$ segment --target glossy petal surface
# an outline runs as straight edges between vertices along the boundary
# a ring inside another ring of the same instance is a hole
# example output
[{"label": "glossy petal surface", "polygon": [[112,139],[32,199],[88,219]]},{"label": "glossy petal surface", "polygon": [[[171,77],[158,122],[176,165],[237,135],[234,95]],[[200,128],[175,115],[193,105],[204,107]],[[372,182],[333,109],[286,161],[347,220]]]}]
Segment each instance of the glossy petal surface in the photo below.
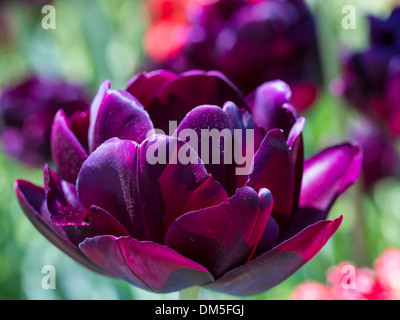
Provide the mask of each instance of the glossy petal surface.
[{"label": "glossy petal surface", "polygon": [[271,212],[272,204],[272,195],[267,189],[262,190],[259,197],[253,189],[246,187],[239,190],[225,203],[197,211],[190,212],[180,217],[172,223],[166,234],[166,244],[177,251],[207,267],[214,276],[218,277],[231,268],[246,262],[257,245],[264,230]]},{"label": "glossy petal surface", "polygon": [[151,291],[160,292],[171,292],[195,285],[201,285],[213,280],[206,268],[180,255],[175,251],[167,247],[148,241],[139,241],[133,238],[128,237],[98,236],[96,237],[87,239],[80,244],[80,250],[90,259],[95,263],[103,267],[116,276],[121,278],[137,286]]}]

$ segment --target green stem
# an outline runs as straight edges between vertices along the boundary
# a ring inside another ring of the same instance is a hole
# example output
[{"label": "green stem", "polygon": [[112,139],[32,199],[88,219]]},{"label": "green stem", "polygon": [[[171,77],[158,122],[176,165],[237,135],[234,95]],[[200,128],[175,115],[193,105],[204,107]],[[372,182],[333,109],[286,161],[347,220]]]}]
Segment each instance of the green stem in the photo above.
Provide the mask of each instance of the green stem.
[{"label": "green stem", "polygon": [[198,286],[194,286],[181,290],[179,293],[179,299],[182,300],[197,300],[199,299],[200,287]]}]

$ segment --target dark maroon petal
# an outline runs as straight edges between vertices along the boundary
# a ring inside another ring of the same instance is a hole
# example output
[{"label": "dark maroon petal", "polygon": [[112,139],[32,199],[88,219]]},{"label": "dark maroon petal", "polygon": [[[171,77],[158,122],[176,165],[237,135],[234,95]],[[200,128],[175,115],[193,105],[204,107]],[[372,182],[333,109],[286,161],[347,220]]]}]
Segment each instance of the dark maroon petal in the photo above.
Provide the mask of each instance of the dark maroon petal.
[{"label": "dark maroon petal", "polygon": [[[173,220],[187,212],[218,204],[226,201],[228,197],[226,192],[220,184],[209,174],[195,151],[186,143],[175,138],[161,135],[156,135],[142,143],[140,147],[140,152],[141,158],[140,162],[141,172],[141,196],[153,193],[154,197],[158,189],[159,193],[157,200],[161,205],[163,209],[163,224],[165,232]],[[165,164],[161,163],[151,163],[150,158],[154,152],[166,155],[167,162]],[[182,157],[183,153],[190,156],[188,164]],[[164,232],[159,235],[163,236]]]},{"label": "dark maroon petal", "polygon": [[274,199],[274,206],[272,215],[278,223],[280,228],[284,228],[290,218],[293,208],[295,192],[295,170],[291,154],[282,131],[277,128],[268,132],[254,157],[253,167],[253,171],[250,175],[246,184],[256,190],[263,188],[267,188],[272,192]]},{"label": "dark maroon petal", "polygon": [[72,258],[86,267],[96,272],[106,275],[111,276],[108,272],[94,264],[83,255],[75,244],[70,240],[63,227],[54,225],[50,219],[50,215],[45,208],[45,193],[44,189],[24,180],[17,180],[14,185],[14,188],[19,202],[26,216],[38,231],[49,241]]},{"label": "dark maroon petal", "polygon": [[22,208],[25,213],[30,215],[32,214],[36,215],[40,215],[42,205],[45,200],[45,192],[43,188],[35,185],[27,181],[23,180],[16,180],[14,186],[15,191],[19,202]]},{"label": "dark maroon petal", "polygon": [[[188,143],[200,156],[208,172],[230,192],[229,184],[234,176],[233,155],[232,145],[233,139],[233,135],[227,115],[221,107],[210,105],[203,105],[195,108],[189,112],[181,122],[173,135]],[[196,133],[196,140],[192,141],[193,137],[190,135],[188,140],[185,134],[186,129]]]},{"label": "dark maroon petal", "polygon": [[185,170],[176,165],[169,165],[158,179],[164,204],[164,224],[166,228],[178,217],[184,213],[212,206],[224,202],[228,197],[226,192],[219,183],[215,181],[212,175],[202,176],[200,180],[194,176],[192,172],[183,176],[182,173],[190,170]]},{"label": "dark maroon petal", "polygon": [[299,233],[293,237],[287,240],[273,249],[287,252],[294,252],[303,258],[305,262],[309,261],[325,244],[329,239],[337,230],[342,222],[344,216],[341,216],[333,220],[327,220],[319,221],[314,224],[308,226]]},{"label": "dark maroon petal", "polygon": [[246,262],[251,256],[261,237],[271,212],[272,204],[271,193],[265,189],[261,190],[259,195],[252,189],[247,187],[237,190],[236,194],[227,201],[219,205],[187,213],[181,216],[173,222],[167,232],[165,239],[166,245],[176,250],[183,255],[205,266],[216,278],[228,270]]},{"label": "dark maroon petal", "polygon": [[80,246],[81,251],[96,264],[104,268],[116,276],[121,278],[137,286],[147,290],[162,293],[177,291],[195,285],[202,285],[213,280],[213,278],[207,269],[191,260],[182,256],[175,251],[159,244],[147,241],[139,241],[133,238],[128,237],[99,236],[85,240]]},{"label": "dark maroon petal", "polygon": [[297,140],[300,138],[306,122],[306,119],[303,117],[299,117],[294,124],[289,133],[287,140],[287,145],[290,147],[288,148],[293,148],[296,146],[294,146]]},{"label": "dark maroon petal", "polygon": [[289,133],[288,137],[287,142],[292,158],[295,168],[295,186],[293,206],[292,213],[296,212],[298,208],[301,186],[303,173],[304,161],[304,147],[303,140],[302,131],[305,125],[305,118],[301,117],[296,120],[296,121]]},{"label": "dark maroon petal", "polygon": [[[146,138],[148,134],[153,132],[153,128],[152,123],[147,113],[143,108],[139,101],[128,92],[120,90],[112,90],[108,89],[104,94],[99,106],[92,104],[91,111],[96,112],[95,118],[91,116],[91,121],[89,129],[89,146],[92,153],[100,144],[111,138],[116,137],[126,140],[131,140],[140,143]],[[101,94],[104,88],[99,88],[99,94]]]},{"label": "dark maroon petal", "polygon": [[255,122],[261,128],[266,132],[272,129],[277,128],[282,129],[286,137],[287,137],[297,117],[296,111],[294,109],[290,104],[291,92],[290,87],[284,82],[279,80],[266,82],[246,97],[246,101],[250,109]]},{"label": "dark maroon petal", "polygon": [[[126,228],[128,232],[132,233],[135,225],[142,230],[147,231],[140,216],[134,211],[135,204],[139,202],[137,195],[138,186],[136,185],[137,175],[137,145],[134,141],[122,140],[115,138],[109,140],[101,145],[92,153],[84,163],[78,176],[77,183],[77,189],[79,197],[84,207],[89,210],[93,205],[101,208],[108,212]],[[147,215],[154,220],[153,228],[157,227],[156,220],[150,211]]]},{"label": "dark maroon petal", "polygon": [[159,88],[172,81],[180,77],[180,76],[170,71],[166,70],[157,70],[152,72],[144,73],[140,73],[130,79],[127,85],[127,91],[132,94],[135,98],[139,100],[143,106],[147,107],[157,95]]},{"label": "dark maroon petal", "polygon": [[328,148],[306,161],[304,165],[304,170],[300,198],[300,207],[309,207],[323,210],[328,207],[332,200],[342,193],[352,184],[357,181],[362,167],[362,152],[358,145],[347,143]]},{"label": "dark maroon petal", "polygon": [[304,171],[300,195],[300,200],[299,207],[292,220],[283,238],[286,239],[294,235],[307,226],[317,221],[326,219],[331,208],[339,195],[343,193],[346,189],[358,179],[362,165],[362,152],[358,145],[347,143],[328,148],[306,161],[304,165]]},{"label": "dark maroon petal", "polygon": [[70,225],[78,225],[82,226],[87,224],[85,220],[87,213],[83,206],[81,204],[76,192],[75,186],[67,182],[62,180],[46,165],[44,168],[44,182],[47,207],[51,216],[52,221],[57,225],[63,226]]},{"label": "dark maroon petal", "polygon": [[126,230],[121,223],[120,223],[110,214],[106,211],[101,208],[95,206],[91,206],[89,212],[89,223],[91,231],[94,236],[101,235],[125,236],[130,235]]},{"label": "dark maroon petal", "polygon": [[[193,153],[196,163],[181,164],[180,162],[170,160],[179,153],[180,148],[188,146],[187,144],[174,138],[161,135],[156,135],[146,140],[139,146],[132,141],[120,140],[116,138],[108,140],[92,153],[83,165],[78,177],[77,188],[80,199],[85,207],[89,208],[93,205],[100,207],[108,212],[125,227],[130,234],[140,240],[153,240],[157,242],[162,242],[167,225],[181,214],[196,209],[204,205],[214,205],[226,199],[226,194],[223,189],[206,171],[196,153]],[[153,163],[151,157],[155,155],[159,156],[163,154],[167,157],[163,159],[159,158]]]},{"label": "dark maroon petal", "polygon": [[317,254],[329,239],[336,231],[342,222],[342,216],[336,219],[328,221],[320,221],[308,227],[294,237],[277,246],[244,265],[238,267],[226,273],[214,282],[205,286],[207,287],[216,290],[231,294],[244,296],[258,294],[263,292],[273,287],[286,279],[301,267],[316,254]]},{"label": "dark maroon petal", "polygon": [[[191,145],[200,156],[208,172],[212,174],[215,179],[223,185],[230,195],[234,194],[237,187],[242,187],[245,183],[253,160],[254,154],[262,140],[262,133],[255,125],[249,112],[243,109],[239,109],[234,103],[229,101],[224,104],[223,108],[212,105],[205,105],[199,106],[190,111],[181,122],[173,135]],[[193,133],[197,134],[193,137]]]},{"label": "dark maroon petal", "polygon": [[335,197],[328,206],[323,210],[310,207],[299,207],[294,214],[293,218],[283,234],[280,235],[279,242],[284,241],[292,237],[299,232],[308,226],[317,222],[325,219],[330,211],[336,200]]},{"label": "dark maroon petal", "polygon": [[[254,155],[260,146],[264,136],[262,132],[255,123],[251,115],[247,110],[238,108],[234,103],[230,101],[224,104],[223,109],[227,115],[231,127],[234,135],[234,154],[235,178],[231,180],[231,192],[237,188],[240,188],[244,186],[247,180],[249,174],[252,169],[251,165],[253,161]],[[239,147],[239,153],[235,148]]]},{"label": "dark maroon petal", "polygon": [[107,91],[111,88],[111,82],[108,80],[104,80],[101,84],[90,106],[90,123],[88,136],[89,142],[89,149],[92,149],[91,148],[90,144],[92,139],[90,136],[94,129],[94,125],[96,124],[96,119],[103,100],[106,96],[107,95]]},{"label": "dark maroon petal", "polygon": [[89,152],[91,152],[95,149],[94,144],[95,143],[94,138],[94,133],[99,110],[105,97],[106,97],[108,91],[111,87],[111,82],[107,80],[101,84],[96,95],[95,96],[90,107],[90,118],[88,132],[88,142]]},{"label": "dark maroon petal", "polygon": [[217,72],[192,71],[183,74],[178,78],[170,82],[159,88],[157,96],[146,109],[149,113],[155,128],[168,132],[169,128],[169,121],[176,121],[179,123],[191,109],[201,105],[216,105],[220,107],[227,101],[231,101],[237,104],[241,108],[246,108],[244,101],[237,89],[221,74]]},{"label": "dark maroon petal", "polygon": [[42,208],[42,215],[44,214],[48,216],[51,221],[51,223],[62,227],[63,231],[69,240],[75,245],[77,245],[86,238],[93,236],[87,222],[85,220],[87,212],[81,203],[77,195],[75,185],[69,183],[61,179],[46,165],[44,168],[44,189],[46,197],[45,205]]},{"label": "dark maroon petal", "polygon": [[[257,150],[263,138],[263,135],[261,131],[257,126],[250,112],[245,109],[240,109],[236,104],[231,101],[227,101],[223,106],[223,109],[227,116],[232,129],[250,130],[254,130],[254,141],[252,141],[254,144],[254,150]],[[247,141],[244,137],[241,142],[245,143]]]},{"label": "dark maroon petal", "polygon": [[88,132],[90,121],[90,109],[85,110],[87,111],[76,112],[69,117],[70,124],[72,132],[73,132],[78,140],[85,149],[87,151],[89,150],[88,145]]},{"label": "dark maroon petal", "polygon": [[254,253],[253,258],[253,259],[272,248],[277,244],[279,236],[280,231],[279,226],[273,217],[270,217],[264,231],[259,243]]},{"label": "dark maroon petal", "polygon": [[51,148],[54,164],[57,172],[60,177],[68,182],[75,183],[79,171],[83,163],[87,157],[87,153],[86,151],[72,131],[70,124],[63,110],[57,112],[53,122],[51,137]]}]

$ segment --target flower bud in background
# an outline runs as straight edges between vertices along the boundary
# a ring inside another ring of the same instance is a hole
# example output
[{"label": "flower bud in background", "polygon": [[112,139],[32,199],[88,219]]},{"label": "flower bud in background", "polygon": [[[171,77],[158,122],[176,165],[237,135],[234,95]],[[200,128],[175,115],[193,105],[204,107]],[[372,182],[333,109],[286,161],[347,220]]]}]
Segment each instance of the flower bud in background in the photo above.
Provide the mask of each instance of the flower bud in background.
[{"label": "flower bud in background", "polygon": [[53,119],[56,113],[59,109],[63,109],[66,115],[70,116],[77,111],[85,111],[90,107],[88,93],[82,86],[69,81],[65,81],[61,79],[33,75],[26,78],[15,85],[4,88],[1,93],[0,102],[1,130],[0,128],[2,149],[5,153],[31,166],[41,166],[51,158],[50,145],[50,135]]},{"label": "flower bud in background", "polygon": [[[207,1],[193,0],[173,11],[181,10],[179,15],[171,14],[151,23],[144,39],[144,47],[148,57],[150,69],[162,68],[180,72],[191,69],[214,70],[222,71],[243,93],[249,93],[266,81],[279,79],[288,83],[293,93],[292,102],[297,111],[301,112],[308,108],[315,100],[322,82],[321,70],[315,23],[313,17],[306,4],[301,0],[267,1],[231,0]],[[172,1],[155,1],[164,4]]]}]

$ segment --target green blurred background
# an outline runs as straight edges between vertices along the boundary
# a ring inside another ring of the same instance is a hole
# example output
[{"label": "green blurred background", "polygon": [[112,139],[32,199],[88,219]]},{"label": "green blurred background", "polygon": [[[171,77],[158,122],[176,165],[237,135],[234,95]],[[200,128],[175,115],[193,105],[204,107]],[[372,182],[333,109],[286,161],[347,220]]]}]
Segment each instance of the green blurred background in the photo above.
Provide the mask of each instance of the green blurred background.
[{"label": "green blurred background", "polygon": [[[144,56],[142,49],[142,36],[147,24],[143,3],[138,0],[59,0],[52,3],[56,10],[56,30],[44,30],[41,26],[41,6],[31,6],[12,1],[6,5],[8,21],[12,27],[12,40],[0,49],[0,88],[19,79],[31,71],[40,74],[55,74],[87,84],[94,93],[105,78],[111,80],[113,88],[125,89],[125,84],[134,73]],[[110,279],[96,274],[82,267],[52,245],[26,219],[15,198],[13,187],[14,179],[21,178],[42,185],[42,170],[29,168],[0,153],[0,299],[178,299],[178,293],[164,295],[152,294],[136,288],[121,280]],[[355,185],[340,198],[331,211],[329,218],[344,215],[343,224],[323,249],[305,266],[284,282],[267,292],[247,299],[289,299],[294,286],[306,280],[314,280],[325,283],[326,269],[344,260],[352,261],[359,266],[369,266],[383,249],[391,246],[400,248],[400,182],[393,177],[379,181],[370,195],[360,194],[360,185]],[[337,77],[340,71],[338,64],[339,49],[345,47],[353,49],[366,47],[368,29],[365,19],[366,13],[384,17],[398,1],[380,0],[308,0],[309,5],[316,15],[327,86],[324,92],[312,109],[306,113],[307,122],[304,134],[306,157],[333,143],[346,139],[345,123],[357,116],[344,103],[329,93],[329,82]],[[342,7],[349,4],[356,8],[357,16],[356,29],[346,30],[342,28]],[[43,289],[41,283],[44,276],[41,268],[46,265],[54,265],[56,272],[56,289]],[[240,299],[201,289],[200,299]]]}]

